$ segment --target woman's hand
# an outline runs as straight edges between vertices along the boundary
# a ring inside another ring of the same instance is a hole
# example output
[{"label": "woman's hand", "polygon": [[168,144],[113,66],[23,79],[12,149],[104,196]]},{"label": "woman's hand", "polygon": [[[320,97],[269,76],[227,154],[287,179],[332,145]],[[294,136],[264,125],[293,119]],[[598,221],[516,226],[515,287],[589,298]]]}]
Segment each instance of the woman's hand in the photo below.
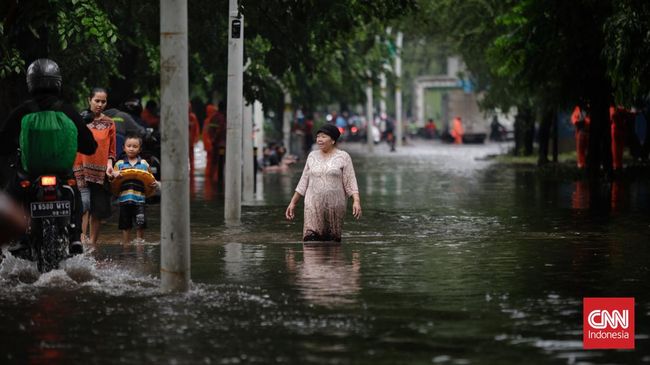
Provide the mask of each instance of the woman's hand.
[{"label": "woman's hand", "polygon": [[287,220],[293,220],[295,217],[295,203],[291,202],[288,206],[285,213],[285,216]]},{"label": "woman's hand", "polygon": [[357,220],[361,218],[362,212],[360,201],[356,200],[353,203],[352,207],[352,211],[353,215]]},{"label": "woman's hand", "polygon": [[108,176],[112,176],[114,171],[112,164],[112,162],[109,158],[106,169],[106,173]]}]

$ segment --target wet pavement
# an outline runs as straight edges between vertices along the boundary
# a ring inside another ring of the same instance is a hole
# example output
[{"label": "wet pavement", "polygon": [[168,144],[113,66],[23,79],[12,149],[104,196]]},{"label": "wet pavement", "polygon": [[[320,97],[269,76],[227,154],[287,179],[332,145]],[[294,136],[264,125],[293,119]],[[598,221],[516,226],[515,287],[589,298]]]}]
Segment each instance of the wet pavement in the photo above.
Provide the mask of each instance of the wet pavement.
[{"label": "wet pavement", "polygon": [[[197,174],[192,183],[192,290],[187,294],[163,295],[159,291],[159,206],[149,206],[149,228],[145,243],[122,245],[115,218],[106,224],[98,246],[81,256],[67,261],[65,269],[39,275],[30,263],[9,257],[0,266],[0,364],[270,364],[617,364],[650,363],[650,248],[650,185],[643,178],[594,185],[569,177],[540,175],[533,167],[500,167],[485,156],[505,151],[507,146],[497,144],[458,146],[419,142],[391,154],[383,144],[369,157],[363,145],[343,144],[353,157],[362,199],[364,217],[356,222],[348,211],[342,246],[303,245],[301,241],[302,208],[294,222],[284,220],[284,211],[302,171],[300,163],[286,172],[261,174],[257,200],[243,207],[241,227],[223,226],[223,191]],[[636,298],[636,350],[582,350],[582,299],[586,296],[627,296]]]}]

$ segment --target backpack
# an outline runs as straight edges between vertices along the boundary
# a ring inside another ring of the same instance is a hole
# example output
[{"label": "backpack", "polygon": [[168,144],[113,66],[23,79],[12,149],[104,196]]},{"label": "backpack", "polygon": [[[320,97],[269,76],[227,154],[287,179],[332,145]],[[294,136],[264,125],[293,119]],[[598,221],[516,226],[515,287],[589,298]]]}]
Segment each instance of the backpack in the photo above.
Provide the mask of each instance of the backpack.
[{"label": "backpack", "polygon": [[21,121],[21,131],[19,137],[19,144],[21,151],[21,160],[22,168],[32,175],[38,175],[46,173],[69,173],[75,161],[77,149],[77,140],[78,130],[73,121],[63,111],[45,110],[40,110],[36,103],[32,102],[29,106],[31,113],[24,115]]}]

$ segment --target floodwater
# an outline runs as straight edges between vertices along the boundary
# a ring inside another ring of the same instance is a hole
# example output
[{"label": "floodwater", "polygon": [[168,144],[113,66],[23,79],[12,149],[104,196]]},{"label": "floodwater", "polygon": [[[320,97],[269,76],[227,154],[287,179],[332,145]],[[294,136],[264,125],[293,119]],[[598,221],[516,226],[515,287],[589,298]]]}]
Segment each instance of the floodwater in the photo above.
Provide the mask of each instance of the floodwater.
[{"label": "floodwater", "polygon": [[[455,364],[617,364],[650,363],[650,247],[650,186],[644,177],[592,185],[570,176],[537,173],[531,168],[498,166],[485,156],[503,151],[504,145],[460,146],[420,143],[392,154],[382,145],[372,157],[364,154],[362,145],[343,145],[353,156],[362,198],[364,216],[356,222],[349,211],[341,246],[306,246],[300,242],[302,214],[293,222],[284,221],[284,211],[302,170],[299,165],[286,172],[260,175],[257,199],[243,207],[241,227],[223,226],[223,192],[196,175],[192,187],[192,288],[188,293],[166,295],[159,293],[159,214],[155,205],[148,208],[150,229],[145,243],[121,245],[115,219],[105,225],[101,244],[66,262],[65,269],[38,276],[32,264],[8,256],[0,267],[0,364]],[[636,297],[636,350],[582,350],[582,297]]]}]

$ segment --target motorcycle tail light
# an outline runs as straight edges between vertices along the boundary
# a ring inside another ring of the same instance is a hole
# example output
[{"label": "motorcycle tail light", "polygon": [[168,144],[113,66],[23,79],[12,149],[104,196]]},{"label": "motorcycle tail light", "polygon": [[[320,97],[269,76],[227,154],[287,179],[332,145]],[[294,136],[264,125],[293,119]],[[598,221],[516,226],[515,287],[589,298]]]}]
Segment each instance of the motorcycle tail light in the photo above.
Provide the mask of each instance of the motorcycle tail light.
[{"label": "motorcycle tail light", "polygon": [[56,176],[42,176],[41,179],[41,186],[55,186],[56,184]]},{"label": "motorcycle tail light", "polygon": [[352,134],[353,133],[357,133],[358,132],[358,128],[353,126],[351,129]]},{"label": "motorcycle tail light", "polygon": [[344,134],[345,131],[344,128],[340,127],[338,127],[338,129],[341,135]]},{"label": "motorcycle tail light", "polygon": [[25,189],[29,188],[31,186],[31,182],[27,180],[21,180],[23,181],[19,181],[21,182],[19,183],[22,188]]}]

